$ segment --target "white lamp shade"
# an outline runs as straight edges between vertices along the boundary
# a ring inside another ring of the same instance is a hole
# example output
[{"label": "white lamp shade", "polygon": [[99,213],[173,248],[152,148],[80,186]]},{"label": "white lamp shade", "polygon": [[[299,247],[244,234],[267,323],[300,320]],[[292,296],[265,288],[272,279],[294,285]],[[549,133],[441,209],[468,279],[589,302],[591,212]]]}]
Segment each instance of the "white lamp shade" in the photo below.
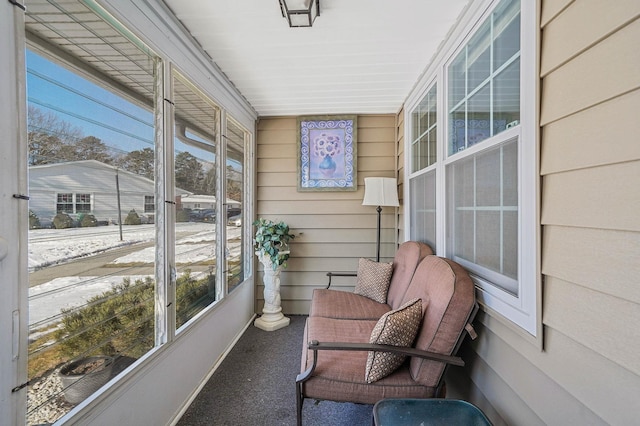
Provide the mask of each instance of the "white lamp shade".
[{"label": "white lamp shade", "polygon": [[387,206],[399,206],[399,203],[397,191],[397,183],[395,178],[372,177],[364,179],[365,183],[365,192],[362,205]]}]

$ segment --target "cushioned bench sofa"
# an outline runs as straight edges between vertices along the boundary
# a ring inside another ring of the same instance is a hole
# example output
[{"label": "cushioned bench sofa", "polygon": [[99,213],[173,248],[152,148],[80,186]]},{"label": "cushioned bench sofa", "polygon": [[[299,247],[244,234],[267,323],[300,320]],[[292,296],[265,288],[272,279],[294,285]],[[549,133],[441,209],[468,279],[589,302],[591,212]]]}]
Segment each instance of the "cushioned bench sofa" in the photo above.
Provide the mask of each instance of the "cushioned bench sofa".
[{"label": "cushioned bench sofa", "polygon": [[302,424],[302,405],[305,398],[371,404],[386,398],[421,398],[444,397],[443,376],[447,365],[464,365],[463,361],[455,355],[467,332],[475,337],[471,323],[477,311],[474,286],[467,272],[455,262],[433,255],[429,246],[412,241],[401,244],[392,264],[377,263],[366,259],[360,259],[356,289],[353,293],[327,289],[315,289],[312,299],[310,313],[305,326],[300,373],[296,379],[298,425]]}]

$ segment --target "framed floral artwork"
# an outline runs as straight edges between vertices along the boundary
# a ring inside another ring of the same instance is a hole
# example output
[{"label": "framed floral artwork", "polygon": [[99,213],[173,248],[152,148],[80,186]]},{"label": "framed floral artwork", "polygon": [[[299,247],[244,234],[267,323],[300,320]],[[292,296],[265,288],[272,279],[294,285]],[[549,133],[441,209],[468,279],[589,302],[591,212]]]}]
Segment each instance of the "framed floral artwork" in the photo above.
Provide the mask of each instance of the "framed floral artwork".
[{"label": "framed floral artwork", "polygon": [[357,132],[357,117],[353,115],[339,115],[335,116],[308,116],[298,117],[297,123],[298,143],[298,191],[355,191],[357,187],[357,154],[356,150]]}]

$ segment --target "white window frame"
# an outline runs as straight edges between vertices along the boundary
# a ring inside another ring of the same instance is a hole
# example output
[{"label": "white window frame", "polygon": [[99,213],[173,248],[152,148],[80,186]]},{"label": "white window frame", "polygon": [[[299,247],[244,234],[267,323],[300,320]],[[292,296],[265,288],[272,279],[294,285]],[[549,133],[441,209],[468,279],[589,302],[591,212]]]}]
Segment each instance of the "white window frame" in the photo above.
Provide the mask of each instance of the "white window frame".
[{"label": "white window frame", "polygon": [[[490,312],[495,312],[532,336],[537,337],[541,335],[540,288],[539,166],[539,134],[538,127],[539,83],[537,79],[538,49],[537,26],[539,11],[535,3],[521,0],[520,67],[520,124],[497,134],[496,144],[518,137],[518,295],[514,296],[485,280],[472,274],[477,289],[478,301]],[[448,84],[447,67],[490,15],[501,0],[486,0],[471,7],[460,20],[458,26],[426,71],[423,79],[407,100],[405,110],[405,134],[411,135],[405,139],[405,164],[411,165],[405,169],[405,177],[407,181],[436,168],[436,200],[437,254],[445,257],[450,251],[447,241],[446,183],[446,167],[465,155],[472,155],[494,146],[494,141],[487,144],[480,143],[465,149],[461,155],[448,155]],[[416,135],[412,135],[411,120],[412,113],[435,82],[438,86],[437,106],[438,116],[438,162],[434,165],[412,174],[411,143]],[[411,208],[410,184],[405,186],[405,198],[407,205],[405,219],[405,240],[410,238]]]},{"label": "white window frame", "polygon": [[[73,199],[74,197],[74,212],[77,213],[91,213],[93,210],[93,197],[91,193],[75,193]],[[78,208],[79,205],[87,205],[88,203],[89,208],[89,210],[85,212],[86,211],[79,211]],[[89,198],[89,203],[81,202],[82,196],[88,196]]]}]

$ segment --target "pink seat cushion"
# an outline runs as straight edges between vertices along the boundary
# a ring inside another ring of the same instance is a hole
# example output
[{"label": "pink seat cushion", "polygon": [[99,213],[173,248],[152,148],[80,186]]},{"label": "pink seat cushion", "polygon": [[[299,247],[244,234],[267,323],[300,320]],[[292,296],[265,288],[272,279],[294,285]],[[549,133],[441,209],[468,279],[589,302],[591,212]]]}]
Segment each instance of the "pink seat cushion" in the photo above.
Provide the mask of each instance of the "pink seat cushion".
[{"label": "pink seat cushion", "polygon": [[353,319],[378,320],[382,315],[391,310],[388,304],[377,302],[367,297],[349,292],[326,289],[315,289],[313,293],[311,306],[309,316],[314,317],[318,316],[323,317],[341,319]]},{"label": "pink seat cushion", "polygon": [[[373,383],[366,383],[365,372],[368,351],[319,351],[317,367],[312,377],[303,384],[303,392],[306,398],[372,404],[384,398],[405,397],[423,398],[434,397],[435,389],[421,385],[412,379],[406,362],[399,368],[389,375]],[[377,322],[372,320],[345,320],[317,317],[308,317],[305,329],[304,342],[314,339],[323,342],[355,342],[368,343],[371,333]],[[313,363],[313,351],[302,349],[301,371],[305,371]]]}]

